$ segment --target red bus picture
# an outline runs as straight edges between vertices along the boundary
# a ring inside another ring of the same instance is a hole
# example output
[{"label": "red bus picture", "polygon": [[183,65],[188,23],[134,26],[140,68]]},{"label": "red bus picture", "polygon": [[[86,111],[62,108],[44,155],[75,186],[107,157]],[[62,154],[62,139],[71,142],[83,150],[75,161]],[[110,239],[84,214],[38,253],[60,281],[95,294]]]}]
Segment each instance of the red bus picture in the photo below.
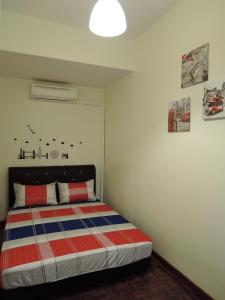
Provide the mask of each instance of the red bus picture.
[{"label": "red bus picture", "polygon": [[218,95],[213,95],[208,97],[208,101],[206,105],[205,112],[206,114],[210,115],[214,115],[222,111],[223,111],[224,99],[222,96]]}]

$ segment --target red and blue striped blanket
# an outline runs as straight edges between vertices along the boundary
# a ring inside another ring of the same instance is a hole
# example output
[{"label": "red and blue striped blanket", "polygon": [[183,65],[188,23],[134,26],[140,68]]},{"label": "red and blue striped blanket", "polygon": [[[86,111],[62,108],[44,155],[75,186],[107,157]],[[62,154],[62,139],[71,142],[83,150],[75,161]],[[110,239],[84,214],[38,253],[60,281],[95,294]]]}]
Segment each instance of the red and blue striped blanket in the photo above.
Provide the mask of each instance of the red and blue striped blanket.
[{"label": "red and blue striped blanket", "polygon": [[2,288],[7,289],[36,285],[59,280],[77,275],[120,266],[129,264],[150,256],[152,249],[152,244],[151,239],[108,206],[100,202],[96,203],[90,203],[74,204],[63,206],[43,207],[9,211],[4,236],[4,240],[0,260],[0,283]]}]

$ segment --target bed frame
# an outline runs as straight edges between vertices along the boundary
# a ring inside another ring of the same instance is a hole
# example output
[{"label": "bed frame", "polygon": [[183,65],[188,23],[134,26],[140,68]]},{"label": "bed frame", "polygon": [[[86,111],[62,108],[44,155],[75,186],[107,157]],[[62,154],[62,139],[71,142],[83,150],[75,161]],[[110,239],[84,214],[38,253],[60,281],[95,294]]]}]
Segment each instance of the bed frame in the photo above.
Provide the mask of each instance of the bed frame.
[{"label": "bed frame", "polygon": [[[147,258],[129,265],[105,270],[77,276],[56,282],[30,287],[20,288],[13,290],[4,290],[0,289],[0,298],[5,300],[14,299],[21,297],[23,300],[45,299],[52,296],[61,294],[64,295],[68,292],[74,292],[74,294],[80,290],[85,288],[86,289],[91,287],[108,283],[122,276],[127,276],[134,273],[146,271],[150,265],[150,258]],[[55,181],[64,182],[79,182],[94,179],[96,190],[96,171],[94,165],[77,165],[73,166],[56,166],[34,167],[13,167],[9,168],[9,207],[13,206],[15,199],[13,185],[14,182],[33,185],[38,184],[47,184]]]},{"label": "bed frame", "polygon": [[[76,165],[74,166],[53,166],[31,167],[10,167],[8,175],[9,177],[9,207],[13,206],[15,199],[14,188],[13,183],[17,183],[29,185],[35,185],[46,184],[54,182],[62,182],[62,183],[66,182],[70,183],[71,182],[80,182],[94,179],[94,190],[96,193],[96,171],[94,165]],[[58,190],[57,195],[58,197]]]}]

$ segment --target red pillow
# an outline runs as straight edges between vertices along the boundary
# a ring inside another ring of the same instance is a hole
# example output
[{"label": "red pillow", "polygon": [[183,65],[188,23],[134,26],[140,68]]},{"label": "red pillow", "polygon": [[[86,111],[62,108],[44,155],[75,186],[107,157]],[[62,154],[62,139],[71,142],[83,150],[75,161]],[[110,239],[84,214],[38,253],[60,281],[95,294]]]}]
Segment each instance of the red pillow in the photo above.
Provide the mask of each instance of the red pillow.
[{"label": "red pillow", "polygon": [[58,183],[60,200],[60,204],[65,203],[71,203],[85,201],[96,201],[96,198],[94,192],[94,180],[90,180],[90,181],[75,183]]},{"label": "red pillow", "polygon": [[45,185],[22,185],[14,182],[15,200],[14,208],[21,207],[27,207],[43,205],[57,205],[57,201],[55,187],[55,183],[53,183]]}]

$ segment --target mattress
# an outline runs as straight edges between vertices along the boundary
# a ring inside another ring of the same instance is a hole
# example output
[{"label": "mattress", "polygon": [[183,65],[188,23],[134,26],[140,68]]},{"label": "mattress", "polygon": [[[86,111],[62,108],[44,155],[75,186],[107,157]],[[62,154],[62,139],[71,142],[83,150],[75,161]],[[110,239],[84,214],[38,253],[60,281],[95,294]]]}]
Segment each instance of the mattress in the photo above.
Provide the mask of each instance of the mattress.
[{"label": "mattress", "polygon": [[151,239],[107,205],[100,202],[46,207],[32,208],[18,210],[13,210],[8,213],[0,260],[0,284],[3,289],[14,289],[20,287],[26,287],[61,280],[69,277],[110,268],[113,268],[130,264],[151,256],[152,248],[152,243]]}]

